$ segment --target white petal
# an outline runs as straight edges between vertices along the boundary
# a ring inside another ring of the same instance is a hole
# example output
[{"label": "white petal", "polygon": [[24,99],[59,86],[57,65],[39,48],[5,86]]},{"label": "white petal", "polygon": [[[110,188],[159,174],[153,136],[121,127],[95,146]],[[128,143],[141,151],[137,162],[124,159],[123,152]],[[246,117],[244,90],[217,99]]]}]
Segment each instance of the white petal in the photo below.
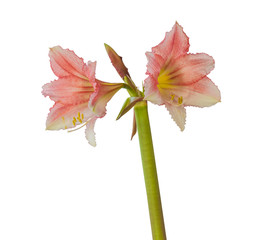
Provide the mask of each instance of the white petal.
[{"label": "white petal", "polygon": [[167,103],[165,103],[165,105],[166,107],[173,119],[180,129],[182,132],[185,128],[186,116],[186,110],[183,105],[178,106]]},{"label": "white petal", "polygon": [[90,145],[95,147],[96,145],[95,134],[94,129],[95,123],[97,118],[95,118],[97,117],[93,118],[87,123],[85,132],[86,138],[88,141]]}]

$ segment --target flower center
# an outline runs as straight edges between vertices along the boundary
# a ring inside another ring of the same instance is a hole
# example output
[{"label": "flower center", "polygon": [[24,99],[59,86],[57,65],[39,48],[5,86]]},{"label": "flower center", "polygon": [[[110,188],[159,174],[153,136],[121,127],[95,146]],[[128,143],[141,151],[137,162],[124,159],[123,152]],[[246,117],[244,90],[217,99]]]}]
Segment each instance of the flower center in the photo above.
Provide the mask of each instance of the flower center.
[{"label": "flower center", "polygon": [[171,79],[169,71],[168,71],[165,69],[164,69],[160,71],[158,78],[158,82],[161,88],[163,86],[164,88],[167,84],[170,88],[171,87],[171,83],[172,79]]},{"label": "flower center", "polygon": [[165,98],[166,100],[167,101],[173,104],[178,106],[183,104],[183,98],[182,96],[178,96],[175,94],[173,93],[175,92],[174,90],[176,87],[175,83],[174,85],[176,75],[172,69],[170,68],[165,68],[161,70],[158,77],[158,86],[159,90]]}]

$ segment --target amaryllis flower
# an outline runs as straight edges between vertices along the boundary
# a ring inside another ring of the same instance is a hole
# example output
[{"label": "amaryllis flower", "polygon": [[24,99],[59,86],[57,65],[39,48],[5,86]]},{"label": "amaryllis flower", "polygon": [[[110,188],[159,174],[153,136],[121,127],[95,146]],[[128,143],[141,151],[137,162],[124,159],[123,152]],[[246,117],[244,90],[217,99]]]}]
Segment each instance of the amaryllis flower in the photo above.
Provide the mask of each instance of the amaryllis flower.
[{"label": "amaryllis flower", "polygon": [[79,58],[74,52],[67,49],[62,49],[59,45],[50,49],[49,55],[50,59],[51,67],[58,79],[44,85],[42,93],[45,96],[49,96],[55,103],[51,109],[46,122],[46,129],[49,130],[70,129],[82,124],[86,126],[86,137],[92,146],[96,146],[95,139],[94,126],[97,118],[102,118],[106,113],[106,107],[107,103],[117,91],[123,87],[124,83],[109,83],[98,80],[95,77],[96,62],[92,62],[84,63],[82,58]]},{"label": "amaryllis flower", "polygon": [[145,99],[159,105],[165,105],[170,114],[181,130],[184,130],[186,114],[185,106],[189,106],[206,107],[215,104],[220,101],[220,93],[218,89],[214,84],[207,76],[214,68],[214,59],[210,56],[204,53],[200,53],[194,54],[188,53],[189,49],[189,39],[180,25],[177,22],[173,27],[171,31],[166,33],[164,40],[158,45],[152,48],[152,52],[147,52],[146,55],[148,59],[147,72],[148,78],[144,81],[145,95]]}]

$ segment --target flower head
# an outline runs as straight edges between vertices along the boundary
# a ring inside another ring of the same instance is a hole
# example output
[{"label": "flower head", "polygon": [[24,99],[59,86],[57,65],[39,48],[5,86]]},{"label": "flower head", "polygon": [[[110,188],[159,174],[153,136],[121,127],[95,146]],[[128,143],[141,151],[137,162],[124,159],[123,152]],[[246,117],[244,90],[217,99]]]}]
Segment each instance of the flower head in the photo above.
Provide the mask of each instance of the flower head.
[{"label": "flower head", "polygon": [[54,106],[51,108],[46,121],[46,129],[49,130],[70,129],[82,124],[86,125],[86,137],[92,146],[96,145],[95,140],[94,125],[97,118],[102,118],[106,113],[106,106],[108,102],[117,91],[123,87],[123,83],[107,83],[96,79],[95,74],[96,62],[89,62],[85,64],[82,58],[80,58],[72,51],[57,46],[50,49],[49,56],[52,69],[58,79],[44,85],[42,95],[47,96],[55,102]]},{"label": "flower head", "polygon": [[146,55],[148,59],[147,71],[146,73],[148,76],[144,83],[145,93],[145,99],[162,106],[164,104],[174,120],[181,130],[184,130],[186,114],[185,106],[190,106],[205,107],[210,106],[220,101],[220,93],[218,89],[214,84],[207,76],[214,68],[214,59],[210,56],[204,53],[192,54],[188,53],[189,49],[189,39],[183,31],[182,27],[176,22],[171,31],[166,33],[164,40],[158,45],[152,48],[152,52],[147,52]]}]

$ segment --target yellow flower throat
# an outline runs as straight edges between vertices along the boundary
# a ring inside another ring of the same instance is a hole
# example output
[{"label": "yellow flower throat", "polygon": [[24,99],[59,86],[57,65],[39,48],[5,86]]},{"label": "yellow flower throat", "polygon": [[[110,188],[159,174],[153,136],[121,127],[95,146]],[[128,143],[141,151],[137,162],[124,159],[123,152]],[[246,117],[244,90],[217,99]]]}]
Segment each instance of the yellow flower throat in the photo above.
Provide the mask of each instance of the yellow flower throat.
[{"label": "yellow flower throat", "polygon": [[[160,89],[171,90],[172,92],[172,89],[176,88],[175,84],[172,83],[174,79],[172,77],[173,74],[169,73],[171,72],[167,70],[161,70],[158,77],[158,88]],[[170,101],[177,104],[177,105],[181,105],[183,102],[183,98],[184,97],[180,96],[179,97],[172,93],[170,96]]]}]

